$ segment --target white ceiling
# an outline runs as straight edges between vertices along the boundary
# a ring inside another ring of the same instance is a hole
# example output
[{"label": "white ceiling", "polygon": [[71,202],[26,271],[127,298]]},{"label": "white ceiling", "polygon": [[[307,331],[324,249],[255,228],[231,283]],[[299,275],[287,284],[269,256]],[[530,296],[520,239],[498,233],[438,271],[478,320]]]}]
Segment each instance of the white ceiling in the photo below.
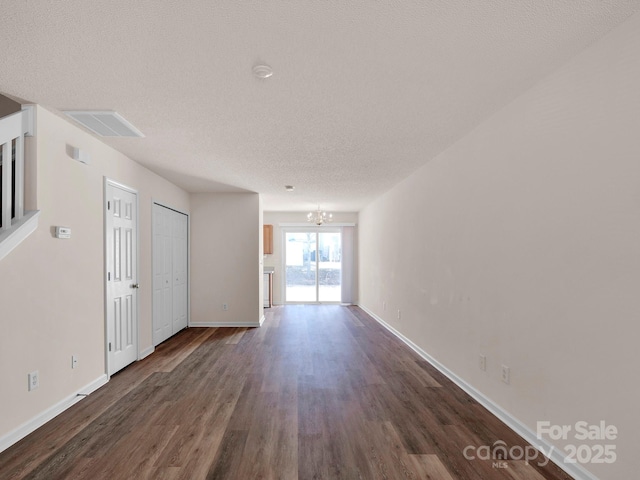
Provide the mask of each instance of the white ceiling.
[{"label": "white ceiling", "polygon": [[[251,191],[263,194],[265,210],[306,210],[318,204],[333,211],[356,211],[456,141],[473,127],[638,10],[640,1],[570,0],[427,0],[364,1],[112,0],[97,2],[83,0],[49,1],[3,0],[0,26],[0,93],[58,110],[109,109],[118,111],[146,135],[144,139],[104,139],[107,143],[189,191]],[[256,63],[269,63],[275,74],[265,81],[251,76]],[[294,193],[284,192],[286,183],[296,186]]]}]

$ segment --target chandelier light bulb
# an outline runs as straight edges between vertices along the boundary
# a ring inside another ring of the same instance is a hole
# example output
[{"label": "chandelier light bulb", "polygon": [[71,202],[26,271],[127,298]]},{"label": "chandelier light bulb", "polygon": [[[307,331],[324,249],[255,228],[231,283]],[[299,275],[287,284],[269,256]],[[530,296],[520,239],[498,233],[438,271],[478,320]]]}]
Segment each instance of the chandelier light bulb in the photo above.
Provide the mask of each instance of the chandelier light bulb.
[{"label": "chandelier light bulb", "polygon": [[307,213],[307,221],[312,222],[319,226],[327,222],[331,222],[333,219],[333,214],[321,210],[318,204],[318,210]]}]

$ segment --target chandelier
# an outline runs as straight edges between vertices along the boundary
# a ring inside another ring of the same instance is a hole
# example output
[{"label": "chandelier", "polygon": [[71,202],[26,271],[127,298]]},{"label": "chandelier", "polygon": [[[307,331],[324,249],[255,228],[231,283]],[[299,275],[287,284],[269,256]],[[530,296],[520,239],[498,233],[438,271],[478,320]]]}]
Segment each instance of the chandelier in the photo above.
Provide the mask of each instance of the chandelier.
[{"label": "chandelier", "polygon": [[309,212],[307,215],[307,221],[312,222],[319,226],[327,222],[333,221],[332,214],[321,210],[319,204],[316,211]]}]

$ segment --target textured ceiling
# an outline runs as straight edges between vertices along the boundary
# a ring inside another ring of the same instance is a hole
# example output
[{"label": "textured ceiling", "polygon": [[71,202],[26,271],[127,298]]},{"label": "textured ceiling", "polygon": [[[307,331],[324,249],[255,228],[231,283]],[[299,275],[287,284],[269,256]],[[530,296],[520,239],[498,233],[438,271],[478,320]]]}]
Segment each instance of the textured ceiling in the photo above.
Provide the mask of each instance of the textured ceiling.
[{"label": "textured ceiling", "polygon": [[[305,210],[318,204],[332,210],[355,211],[455,142],[473,127],[639,9],[640,1],[574,0],[491,0],[315,1],[111,0],[102,2],[3,0],[0,21],[0,93],[58,110],[115,109],[147,136],[143,139],[104,139],[112,146],[189,191],[251,191],[263,194],[265,210]],[[272,66],[275,75],[265,81],[252,77],[252,66],[263,62]],[[297,187],[293,193],[283,191],[286,183]]]}]

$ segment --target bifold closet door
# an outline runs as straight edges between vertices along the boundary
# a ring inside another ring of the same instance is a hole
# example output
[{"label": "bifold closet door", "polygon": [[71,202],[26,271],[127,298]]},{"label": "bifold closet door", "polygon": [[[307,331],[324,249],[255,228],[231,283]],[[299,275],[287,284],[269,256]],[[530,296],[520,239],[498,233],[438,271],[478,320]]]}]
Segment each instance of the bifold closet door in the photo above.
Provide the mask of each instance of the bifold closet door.
[{"label": "bifold closet door", "polygon": [[157,345],[172,335],[173,286],[172,279],[172,249],[170,215],[171,210],[154,204],[153,209],[153,324],[153,345]]},{"label": "bifold closet door", "polygon": [[188,216],[157,204],[153,204],[153,339],[154,347],[187,326],[188,320],[187,310],[188,306],[188,270],[187,266],[188,252]]},{"label": "bifold closet door", "polygon": [[188,240],[187,236],[188,226],[186,215],[172,211],[172,218],[173,234],[172,238],[173,246],[173,253],[172,257],[173,263],[173,334],[187,327],[187,278],[188,274],[187,263],[188,254],[187,249],[187,244]]}]

